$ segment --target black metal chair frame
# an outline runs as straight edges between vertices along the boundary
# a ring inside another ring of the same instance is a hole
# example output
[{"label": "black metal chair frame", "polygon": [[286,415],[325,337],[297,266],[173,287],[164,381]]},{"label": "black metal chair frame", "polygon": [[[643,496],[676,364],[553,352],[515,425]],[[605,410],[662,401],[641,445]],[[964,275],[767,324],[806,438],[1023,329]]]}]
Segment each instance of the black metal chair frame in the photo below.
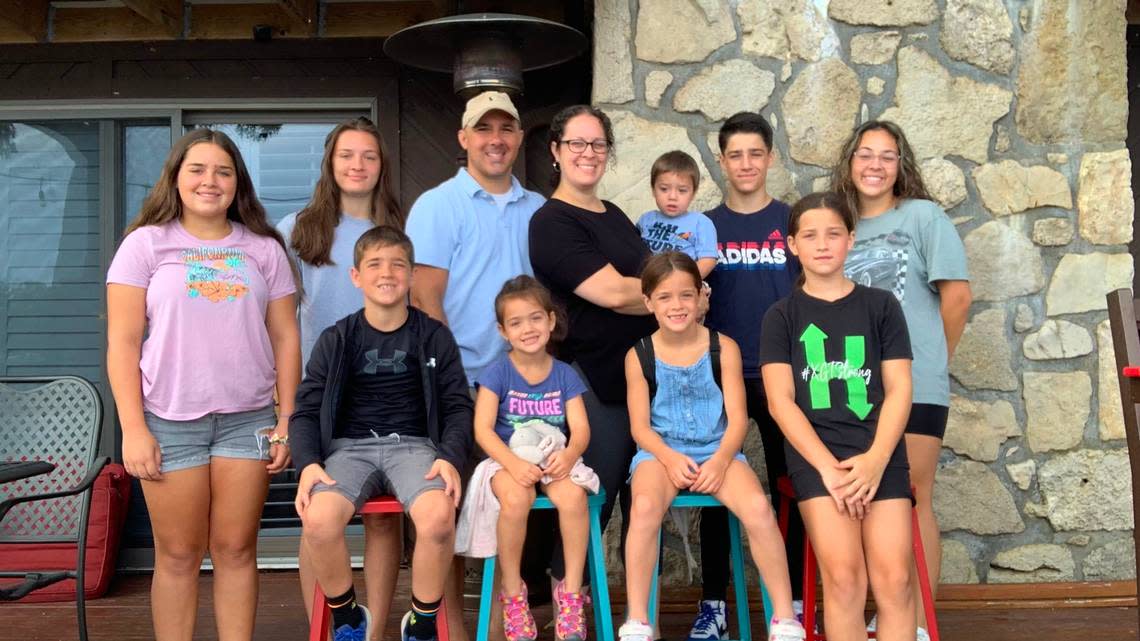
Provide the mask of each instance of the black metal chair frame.
[{"label": "black metal chair frame", "polygon": [[[54,377],[0,377],[0,402],[6,411],[0,412],[0,456],[5,452],[5,441],[18,433],[17,421],[37,422],[39,417],[20,412],[14,400],[45,392],[53,385],[74,388],[74,392],[88,397],[91,425],[81,426],[89,429],[89,439],[85,438],[79,443],[86,455],[86,472],[79,484],[60,490],[5,498],[0,504],[0,525],[13,509],[22,504],[78,496],[79,518],[74,531],[43,537],[43,541],[76,543],[77,547],[76,569],[62,571],[52,570],[0,571],[0,578],[22,578],[24,582],[0,589],[0,602],[19,599],[32,592],[66,579],[74,579],[76,583],[77,618],[80,641],[87,641],[85,598],[86,543],[93,485],[101,470],[110,462],[110,458],[97,456],[103,416],[103,408],[100,396],[94,386],[84,378],[76,376]],[[58,506],[62,510],[74,510],[74,503]],[[65,474],[66,470],[57,469],[51,474]]]}]

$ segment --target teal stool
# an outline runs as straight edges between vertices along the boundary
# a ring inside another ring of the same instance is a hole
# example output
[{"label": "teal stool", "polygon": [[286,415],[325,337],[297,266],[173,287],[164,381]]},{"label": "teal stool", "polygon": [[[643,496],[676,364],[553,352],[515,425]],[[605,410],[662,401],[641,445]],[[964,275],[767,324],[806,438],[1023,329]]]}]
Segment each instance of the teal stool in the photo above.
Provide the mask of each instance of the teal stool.
[{"label": "teal stool", "polygon": [[[745,575],[742,536],[739,520],[729,510],[728,520],[734,593],[739,633],[739,641],[751,641],[751,631]],[[671,507],[691,508],[702,507],[719,507],[723,505],[712,495],[687,492],[679,493],[672,503]],[[657,621],[658,591],[658,567],[654,569],[650,591],[649,616],[651,624]],[[765,616],[765,622],[769,621],[773,611],[769,595],[761,579],[760,586]],[[661,548],[659,531],[659,560]]]},{"label": "teal stool", "polygon": [[[593,606],[596,639],[600,641],[614,641],[614,636],[601,529],[601,512],[605,499],[605,491],[600,489],[597,495],[586,495],[590,522],[587,561],[589,572]],[[494,580],[496,556],[485,558],[483,573],[476,641],[487,641],[489,632],[491,608],[494,597]],[[531,510],[551,510],[555,508],[549,498],[540,494],[536,499]]]}]

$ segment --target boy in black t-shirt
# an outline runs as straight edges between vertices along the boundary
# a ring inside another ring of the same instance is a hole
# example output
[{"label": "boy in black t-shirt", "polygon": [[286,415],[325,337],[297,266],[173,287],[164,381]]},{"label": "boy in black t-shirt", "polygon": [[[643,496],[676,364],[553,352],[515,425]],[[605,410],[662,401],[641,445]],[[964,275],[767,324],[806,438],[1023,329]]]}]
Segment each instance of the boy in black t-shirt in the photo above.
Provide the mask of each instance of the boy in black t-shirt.
[{"label": "boy in black t-shirt", "polygon": [[394,494],[414,522],[418,538],[412,561],[412,607],[401,624],[403,641],[436,639],[435,620],[453,553],[455,516],[461,493],[458,469],[462,469],[471,450],[473,407],[455,339],[447,328],[406,303],[414,261],[412,243],[402,231],[392,227],[376,227],[363,234],[356,243],[351,278],[364,295],[364,308],[323,331],[310,357],[290,425],[295,466],[301,471],[295,504],[303,523],[303,543],[333,613],[334,639],[372,638],[369,611],[356,603],[343,528],[365,501],[378,494]]},{"label": "boy in black t-shirt", "polygon": [[[726,179],[726,202],[706,213],[716,227],[718,264],[706,279],[711,288],[710,307],[704,324],[734,339],[741,347],[748,414],[756,423],[764,446],[768,490],[777,506],[776,480],[786,474],[782,434],[768,413],[759,366],[760,324],[768,308],[791,291],[798,272],[798,263],[786,247],[789,206],[767,194],[766,176],[773,159],[773,131],[760,114],[744,112],[730,116],[719,131],[720,165]],[[701,517],[701,558],[703,593],[699,614],[689,634],[688,641],[714,641],[727,637],[726,597],[729,574],[728,547],[722,544],[728,538],[727,513],[723,508],[704,508]],[[787,557],[793,568],[803,554],[803,529],[797,511],[793,510],[786,543]],[[796,614],[802,613],[802,575],[793,571],[791,578]]]}]

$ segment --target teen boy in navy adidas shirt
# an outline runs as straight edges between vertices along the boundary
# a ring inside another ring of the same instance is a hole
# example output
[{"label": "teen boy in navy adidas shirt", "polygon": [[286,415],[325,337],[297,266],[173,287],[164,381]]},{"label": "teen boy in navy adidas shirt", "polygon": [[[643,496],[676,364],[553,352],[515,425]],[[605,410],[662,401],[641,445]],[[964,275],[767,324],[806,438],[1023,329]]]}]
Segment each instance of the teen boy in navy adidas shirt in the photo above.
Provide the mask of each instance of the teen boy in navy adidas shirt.
[{"label": "teen boy in navy adidas shirt", "polygon": [[[748,414],[757,423],[764,448],[769,493],[777,505],[776,480],[786,473],[782,432],[769,415],[760,374],[759,351],[762,319],[770,306],[791,292],[800,268],[785,243],[790,207],[766,193],[766,179],[773,152],[773,131],[767,121],[758,113],[742,112],[731,116],[719,130],[720,165],[726,181],[726,202],[705,213],[716,228],[718,263],[706,279],[711,288],[710,306],[705,321],[706,326],[734,339],[740,345]],[[725,602],[729,575],[727,546],[719,544],[728,538],[727,516],[724,508],[704,508],[701,519],[703,598],[698,616],[688,637],[692,641],[711,641],[727,637]],[[787,557],[792,564],[802,556],[803,529],[796,510],[792,510],[793,522],[789,528]],[[793,598],[799,599],[802,591],[800,572],[791,573]]]},{"label": "teen boy in navy adidas shirt", "polygon": [[294,463],[301,472],[295,504],[303,524],[303,543],[332,610],[334,640],[372,639],[370,613],[356,603],[344,530],[354,513],[373,495],[394,494],[416,525],[417,541],[412,560],[412,608],[401,623],[403,640],[427,641],[436,639],[435,620],[453,554],[455,513],[460,501],[460,473],[470,453],[473,436],[473,406],[456,341],[446,326],[406,303],[414,260],[412,243],[402,231],[384,225],[365,232],[355,244],[352,282],[364,292],[364,308],[323,331],[312,351],[290,423]]}]

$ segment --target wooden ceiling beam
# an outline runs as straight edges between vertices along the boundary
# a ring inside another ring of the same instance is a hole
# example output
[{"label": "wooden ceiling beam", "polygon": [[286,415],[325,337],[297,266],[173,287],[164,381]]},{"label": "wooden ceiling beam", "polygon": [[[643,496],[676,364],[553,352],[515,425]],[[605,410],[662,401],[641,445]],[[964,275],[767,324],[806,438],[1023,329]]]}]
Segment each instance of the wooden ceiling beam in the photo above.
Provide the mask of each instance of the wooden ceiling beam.
[{"label": "wooden ceiling beam", "polygon": [[171,37],[178,38],[183,34],[184,9],[182,0],[122,0],[123,4],[128,8],[151,23],[162,27]]},{"label": "wooden ceiling beam", "polygon": [[303,34],[311,37],[317,35],[319,25],[318,0],[277,0],[277,5],[283,8]]},{"label": "wooden ceiling beam", "polygon": [[0,13],[0,22],[5,22],[39,42],[46,41],[48,30],[48,10],[49,0],[8,0],[6,10]]}]

